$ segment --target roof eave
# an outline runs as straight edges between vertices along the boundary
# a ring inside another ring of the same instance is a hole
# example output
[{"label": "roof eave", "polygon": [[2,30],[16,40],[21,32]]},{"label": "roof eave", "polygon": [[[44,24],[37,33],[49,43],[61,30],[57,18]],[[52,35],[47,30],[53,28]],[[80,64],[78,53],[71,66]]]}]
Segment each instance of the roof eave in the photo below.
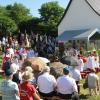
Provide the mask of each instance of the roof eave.
[{"label": "roof eave", "polygon": [[100,16],[100,12],[99,14],[90,4],[87,0],[85,0],[86,2],[92,9],[98,16]]},{"label": "roof eave", "polygon": [[73,0],[70,0],[67,7],[66,8],[64,13],[57,25],[58,27],[59,25],[68,11],[69,8]]}]

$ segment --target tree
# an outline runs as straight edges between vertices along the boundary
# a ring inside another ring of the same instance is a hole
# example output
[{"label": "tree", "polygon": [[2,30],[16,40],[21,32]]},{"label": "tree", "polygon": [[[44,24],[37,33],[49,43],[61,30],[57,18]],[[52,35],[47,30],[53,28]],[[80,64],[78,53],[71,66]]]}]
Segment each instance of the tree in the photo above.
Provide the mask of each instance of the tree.
[{"label": "tree", "polygon": [[45,29],[47,33],[51,31],[52,32],[56,31],[55,32],[57,31],[57,25],[59,21],[60,20],[62,15],[63,15],[64,9],[63,8],[59,6],[58,2],[54,1],[56,2],[50,2],[42,4],[41,9],[40,7],[39,12],[41,16],[40,19],[41,17],[41,21],[40,25],[45,27],[44,31]]},{"label": "tree", "polygon": [[1,6],[0,7],[0,16],[7,16],[8,14],[8,13],[5,7]]},{"label": "tree", "polygon": [[7,9],[9,13],[9,17],[11,17],[14,21],[15,19],[15,21],[18,26],[20,22],[31,19],[32,17],[29,12],[29,9],[28,9],[24,6],[22,4],[18,4],[16,3],[12,6],[13,5],[9,5],[5,8]]},{"label": "tree", "polygon": [[7,35],[8,32],[13,32],[17,30],[17,26],[13,20],[8,17],[4,16],[0,16],[0,31],[1,35]]},{"label": "tree", "polygon": [[23,33],[25,30],[30,33],[32,31],[37,32],[39,29],[38,24],[40,21],[40,19],[36,17],[31,18],[33,19],[26,20],[21,22],[19,26],[19,28]]}]

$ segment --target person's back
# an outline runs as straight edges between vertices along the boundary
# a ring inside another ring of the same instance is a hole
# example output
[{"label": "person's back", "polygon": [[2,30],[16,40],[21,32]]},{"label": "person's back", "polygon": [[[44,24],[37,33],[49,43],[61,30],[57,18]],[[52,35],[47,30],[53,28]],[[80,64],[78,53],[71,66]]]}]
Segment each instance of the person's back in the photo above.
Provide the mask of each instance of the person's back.
[{"label": "person's back", "polygon": [[73,70],[71,72],[72,78],[76,79],[74,80],[76,81],[80,81],[81,79],[81,75],[79,70],[75,68],[73,68]]},{"label": "person's back", "polygon": [[78,91],[77,90],[77,86],[75,80],[69,76],[69,71],[67,67],[66,66],[63,70],[64,75],[59,77],[57,80],[57,88],[58,96],[63,99],[70,99],[75,100],[79,100],[79,97],[77,93]]},{"label": "person's back", "polygon": [[[77,88],[77,87],[75,84],[76,87],[74,88],[73,88],[75,83],[75,80],[68,76],[64,76],[66,75],[59,77],[57,80],[57,91],[62,94],[71,94],[78,89]],[[77,89],[75,90],[74,91],[75,88]]]},{"label": "person's back", "polygon": [[34,85],[33,85],[28,81],[32,79],[33,75],[31,72],[27,71],[24,72],[22,77],[23,81],[19,86],[20,92],[20,100],[40,100],[40,98],[37,94],[37,90],[35,89]]},{"label": "person's back", "polygon": [[97,84],[98,76],[94,73],[90,73],[88,76],[88,87],[91,88],[96,88]]},{"label": "person's back", "polygon": [[54,91],[54,89],[56,86],[56,81],[54,77],[55,76],[53,76],[48,73],[44,73],[44,74],[39,76],[37,81],[38,87],[39,85],[39,90],[44,93],[49,93],[53,91]]},{"label": "person's back", "polygon": [[2,83],[0,85],[0,93],[2,97],[2,100],[20,100],[19,95],[19,90],[18,85],[14,82],[12,80],[13,75],[11,71],[8,70],[5,74],[6,76],[6,80],[2,81]]},{"label": "person's back", "polygon": [[51,96],[55,95],[56,81],[56,79],[54,78],[55,77],[49,74],[50,72],[50,68],[48,66],[44,66],[46,67],[43,69],[43,74],[38,77],[37,83],[39,90],[39,94],[44,97],[53,97]]},{"label": "person's back", "polygon": [[33,97],[33,95],[36,91],[35,86],[34,88],[34,84],[33,86],[30,82],[26,81],[26,82],[21,83],[19,87],[20,87],[20,99],[23,100],[34,100]]},{"label": "person's back", "polygon": [[16,88],[18,91],[18,88],[16,87],[18,87],[16,83],[11,81],[12,80],[6,80],[1,83],[0,91],[2,91],[2,100],[20,100],[18,96],[16,96],[16,91],[17,93]]},{"label": "person's back", "polygon": [[[89,74],[87,78],[88,80],[88,86],[90,94],[91,96],[93,93],[94,92],[96,96],[98,94],[99,86],[99,78],[95,73],[95,69],[91,69],[91,73]],[[93,91],[92,92],[92,90],[93,90]]]}]

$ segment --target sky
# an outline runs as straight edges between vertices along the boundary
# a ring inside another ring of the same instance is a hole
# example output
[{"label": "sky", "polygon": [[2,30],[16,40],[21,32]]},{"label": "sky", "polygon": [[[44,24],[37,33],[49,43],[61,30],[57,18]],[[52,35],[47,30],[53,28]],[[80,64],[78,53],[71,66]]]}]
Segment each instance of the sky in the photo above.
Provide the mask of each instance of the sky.
[{"label": "sky", "polygon": [[27,7],[29,9],[30,9],[31,16],[32,15],[36,17],[39,17],[40,16],[38,10],[39,8],[40,10],[40,8],[43,3],[54,1],[58,1],[59,5],[64,8],[66,8],[69,1],[70,0],[0,0],[0,4],[1,6],[5,6],[9,4],[14,4],[16,1],[16,3],[20,3]]}]

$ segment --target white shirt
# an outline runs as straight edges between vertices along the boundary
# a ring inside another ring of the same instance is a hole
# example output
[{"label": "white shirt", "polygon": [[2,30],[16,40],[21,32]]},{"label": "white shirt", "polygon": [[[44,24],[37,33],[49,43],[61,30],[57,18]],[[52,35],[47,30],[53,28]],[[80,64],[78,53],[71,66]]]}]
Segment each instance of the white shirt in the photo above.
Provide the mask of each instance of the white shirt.
[{"label": "white shirt", "polygon": [[88,87],[91,88],[95,88],[97,85],[97,80],[99,80],[99,77],[94,73],[90,73],[88,76]]},{"label": "white shirt", "polygon": [[87,68],[90,68],[91,69],[95,67],[95,60],[94,56],[89,56],[87,62]]},{"label": "white shirt", "polygon": [[82,59],[78,59],[79,63],[78,69],[81,71],[83,71],[84,65],[84,63]]},{"label": "white shirt", "polygon": [[9,48],[8,51],[10,55],[14,55],[14,51],[13,48]]},{"label": "white shirt", "polygon": [[76,79],[74,80],[77,81],[81,80],[81,75],[79,70],[77,69],[73,69],[71,72],[72,78]]},{"label": "white shirt", "polygon": [[56,78],[55,80],[54,76],[51,75],[47,72],[43,74],[38,77],[37,84],[40,92],[45,93],[49,93],[53,91],[54,91],[55,88],[57,83],[56,82]]},{"label": "white shirt", "polygon": [[96,59],[95,62],[95,67],[98,68],[99,68],[99,56],[96,56],[95,59]]},{"label": "white shirt", "polygon": [[66,75],[62,75],[64,76],[60,76],[57,80],[57,92],[63,94],[71,94],[76,91],[77,93],[77,87],[76,83],[74,79]]}]

